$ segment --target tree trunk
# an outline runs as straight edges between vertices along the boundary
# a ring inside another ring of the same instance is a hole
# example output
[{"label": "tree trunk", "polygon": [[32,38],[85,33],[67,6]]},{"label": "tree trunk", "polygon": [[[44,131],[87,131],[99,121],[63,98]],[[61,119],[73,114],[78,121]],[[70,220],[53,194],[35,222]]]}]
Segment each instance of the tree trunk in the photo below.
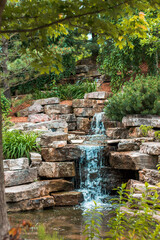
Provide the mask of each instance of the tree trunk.
[{"label": "tree trunk", "polygon": [[11,94],[10,89],[7,78],[8,74],[8,69],[7,65],[8,57],[8,40],[4,37],[2,37],[2,49],[3,59],[2,64],[3,76],[3,80],[4,78],[2,85],[4,89],[4,94],[6,98],[11,99]]},{"label": "tree trunk", "polygon": [[9,225],[7,217],[6,205],[5,196],[5,191],[4,174],[3,162],[2,145],[2,117],[1,102],[0,105],[0,240],[3,240],[4,236],[8,236],[7,235],[9,229]]},{"label": "tree trunk", "polygon": [[[0,102],[0,240],[3,240],[4,237],[8,235],[9,223],[8,223],[6,207],[5,196],[5,192],[4,175],[3,161],[2,142],[2,114],[1,105],[1,101]],[[1,0],[0,3],[0,29],[1,27],[1,23],[2,15],[5,5],[7,1],[8,0]],[[0,98],[1,100],[1,95],[0,94]]]}]

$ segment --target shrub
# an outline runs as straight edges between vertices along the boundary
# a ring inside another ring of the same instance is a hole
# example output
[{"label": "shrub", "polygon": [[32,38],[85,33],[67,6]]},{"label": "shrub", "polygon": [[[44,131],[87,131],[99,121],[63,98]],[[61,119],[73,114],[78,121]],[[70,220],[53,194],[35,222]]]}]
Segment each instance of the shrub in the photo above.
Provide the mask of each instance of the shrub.
[{"label": "shrub", "polygon": [[0,93],[1,105],[2,111],[2,115],[3,117],[7,117],[10,111],[11,111],[10,106],[11,108],[11,102],[5,97],[3,93]]},{"label": "shrub", "polygon": [[143,136],[145,137],[148,136],[148,132],[154,128],[151,126],[141,125],[140,128],[141,131]]},{"label": "shrub", "polygon": [[148,77],[141,76],[137,76],[135,80],[136,81],[131,80],[128,82],[124,84],[123,91],[120,91],[111,98],[110,98],[106,107],[105,108],[106,115],[112,120],[116,120],[121,121],[123,117],[129,114],[139,114],[144,115],[148,114],[159,115],[160,113],[160,77],[146,76]]},{"label": "shrub", "polygon": [[96,91],[97,85],[96,83],[92,83],[88,81],[86,82],[81,82],[74,84],[70,84],[60,85],[56,86],[55,83],[52,89],[52,91],[46,92],[39,92],[39,91],[34,93],[33,98],[34,96],[34,99],[46,98],[51,97],[58,97],[62,100],[69,100],[76,99],[80,99],[84,97],[85,93],[87,93],[91,92]]},{"label": "shrub", "polygon": [[9,158],[16,158],[25,157],[29,157],[29,152],[34,151],[38,152],[39,150],[39,145],[36,144],[36,139],[39,135],[38,133],[32,132],[27,133],[17,130],[13,130],[15,131],[4,131],[3,134],[3,154],[4,158],[8,159]]},{"label": "shrub", "polygon": [[[160,224],[155,215],[159,216],[159,213],[157,213],[157,209],[159,209],[159,204],[160,202],[158,192],[154,189],[149,187],[148,183],[145,183],[145,188],[142,194],[141,198],[137,198],[137,197],[134,193],[133,189],[129,190],[126,189],[126,184],[122,184],[118,189],[118,197],[111,200],[114,207],[112,214],[112,216],[109,221],[109,226],[110,230],[106,234],[106,240],[137,240],[160,240]],[[86,239],[101,239],[100,233],[98,228],[100,226],[97,222],[101,223],[102,219],[99,215],[94,221],[92,216],[96,216],[96,204],[94,209],[88,212],[91,220],[87,221],[86,224],[85,229],[91,229],[93,232],[84,232],[88,234],[88,237]]]}]

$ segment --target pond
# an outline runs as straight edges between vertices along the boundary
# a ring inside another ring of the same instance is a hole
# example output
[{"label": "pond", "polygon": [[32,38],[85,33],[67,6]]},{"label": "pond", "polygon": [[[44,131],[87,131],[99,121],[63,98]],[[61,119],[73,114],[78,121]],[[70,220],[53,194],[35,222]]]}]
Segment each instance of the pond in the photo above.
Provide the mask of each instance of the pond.
[{"label": "pond", "polygon": [[[74,207],[57,207],[53,209],[49,209],[37,211],[23,212],[9,214],[10,222],[12,227],[16,226],[24,220],[28,220],[32,222],[33,226],[30,230],[26,232],[22,235],[24,239],[29,240],[38,240],[37,233],[37,228],[39,224],[43,224],[46,228],[46,232],[51,234],[55,231],[66,240],[82,240],[86,237],[82,235],[85,227],[85,222],[87,218],[84,214],[87,209],[91,209],[94,205],[93,201],[88,203],[83,203],[82,205]],[[101,207],[99,211],[103,213],[104,215],[103,219],[102,224],[101,234],[102,238],[105,238],[105,233],[108,228],[108,221],[110,217],[111,213],[112,206],[109,202],[109,196],[107,202],[101,205]]]}]

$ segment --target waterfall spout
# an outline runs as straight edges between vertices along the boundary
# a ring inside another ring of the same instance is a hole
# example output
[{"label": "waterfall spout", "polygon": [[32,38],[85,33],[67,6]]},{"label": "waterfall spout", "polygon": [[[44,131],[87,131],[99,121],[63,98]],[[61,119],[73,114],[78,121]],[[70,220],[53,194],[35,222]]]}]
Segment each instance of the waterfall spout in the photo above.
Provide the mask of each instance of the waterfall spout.
[{"label": "waterfall spout", "polygon": [[105,135],[105,129],[103,121],[103,118],[105,114],[106,113],[102,112],[100,113],[96,113],[93,117],[91,124],[91,130],[92,134],[98,134]]}]

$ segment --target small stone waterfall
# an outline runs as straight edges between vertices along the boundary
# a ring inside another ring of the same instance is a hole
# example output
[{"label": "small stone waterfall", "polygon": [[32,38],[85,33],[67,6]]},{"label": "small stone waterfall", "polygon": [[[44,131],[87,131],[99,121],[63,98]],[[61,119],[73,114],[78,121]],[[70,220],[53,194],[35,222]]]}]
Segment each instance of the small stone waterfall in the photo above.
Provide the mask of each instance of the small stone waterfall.
[{"label": "small stone waterfall", "polygon": [[[90,140],[83,144],[84,145],[79,145],[79,149],[80,148],[82,153],[79,164],[80,187],[80,190],[83,194],[85,203],[94,200],[97,202],[101,202],[102,196],[104,193],[102,189],[102,184],[101,171],[103,163],[104,144],[103,141],[105,138],[105,130],[104,125],[102,120],[104,115],[103,111],[102,113],[96,113],[93,118],[91,125],[91,130],[93,135],[89,136]],[[96,135],[101,135],[101,142],[100,144],[97,140]]]},{"label": "small stone waterfall", "polygon": [[103,118],[105,113],[103,112],[99,112],[101,113],[96,113],[93,117],[91,124],[91,130],[92,134],[100,134],[104,135],[105,133],[105,129],[103,121]]}]

